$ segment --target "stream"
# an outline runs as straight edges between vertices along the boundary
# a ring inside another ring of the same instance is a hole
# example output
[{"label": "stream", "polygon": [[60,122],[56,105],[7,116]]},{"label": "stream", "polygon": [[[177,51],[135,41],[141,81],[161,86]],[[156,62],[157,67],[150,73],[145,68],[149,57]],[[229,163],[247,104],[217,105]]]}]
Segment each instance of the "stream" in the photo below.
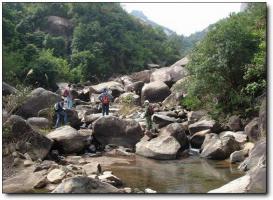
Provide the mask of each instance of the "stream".
[{"label": "stream", "polygon": [[237,165],[231,164],[227,161],[220,161],[206,160],[197,156],[193,156],[176,160],[165,160],[167,161],[149,159],[135,155],[130,161],[130,164],[125,164],[117,163],[107,166],[106,169],[112,171],[114,175],[115,175],[121,179],[126,187],[137,188],[141,190],[148,188],[155,190],[159,193],[206,193],[211,190],[219,187],[245,174],[237,169]]}]

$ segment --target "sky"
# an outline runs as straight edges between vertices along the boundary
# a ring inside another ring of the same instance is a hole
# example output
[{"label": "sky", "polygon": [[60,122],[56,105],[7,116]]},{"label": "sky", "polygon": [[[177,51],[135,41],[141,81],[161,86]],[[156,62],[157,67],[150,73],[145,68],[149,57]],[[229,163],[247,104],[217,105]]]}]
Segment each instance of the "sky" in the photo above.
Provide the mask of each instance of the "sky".
[{"label": "sky", "polygon": [[149,19],[174,31],[180,35],[189,36],[189,35],[198,31],[201,31],[211,24],[216,22],[221,19],[228,17],[230,13],[234,12],[236,13],[240,11],[241,3],[121,3],[121,6],[129,13],[133,10],[139,10],[143,12]]}]

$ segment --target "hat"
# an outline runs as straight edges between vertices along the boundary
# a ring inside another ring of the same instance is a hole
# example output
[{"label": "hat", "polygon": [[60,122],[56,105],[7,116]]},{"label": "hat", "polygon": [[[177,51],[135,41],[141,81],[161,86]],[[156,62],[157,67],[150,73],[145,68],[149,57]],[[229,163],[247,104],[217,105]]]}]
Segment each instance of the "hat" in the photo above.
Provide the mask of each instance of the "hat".
[{"label": "hat", "polygon": [[149,104],[149,102],[150,101],[146,100],[145,99],[144,104]]}]

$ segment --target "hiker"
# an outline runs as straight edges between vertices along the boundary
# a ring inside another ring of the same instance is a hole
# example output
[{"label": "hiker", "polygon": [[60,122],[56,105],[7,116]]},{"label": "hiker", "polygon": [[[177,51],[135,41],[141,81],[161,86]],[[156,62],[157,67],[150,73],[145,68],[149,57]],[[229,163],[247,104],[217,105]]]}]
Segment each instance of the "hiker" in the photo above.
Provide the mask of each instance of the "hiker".
[{"label": "hiker", "polygon": [[109,107],[110,101],[114,100],[113,99],[112,95],[108,93],[107,89],[105,88],[104,87],[103,93],[99,95],[98,99],[101,101],[102,105],[102,113],[104,117],[105,113],[107,116],[109,113]]},{"label": "hiker", "polygon": [[157,136],[154,130],[153,129],[152,120],[152,116],[154,113],[154,111],[152,105],[151,106],[148,100],[145,100],[144,103],[145,109],[144,116],[146,120],[146,127],[145,136],[146,134],[149,138],[149,140],[148,141]]},{"label": "hiker", "polygon": [[54,109],[56,113],[57,117],[56,121],[55,128],[58,128],[60,125],[60,121],[62,116],[64,120],[64,125],[67,124],[67,114],[64,107],[64,102],[63,100],[59,102],[58,102],[54,105]]},{"label": "hiker", "polygon": [[65,89],[63,95],[65,98],[65,108],[70,109],[72,108],[73,104],[71,89],[71,84],[68,84],[68,88]]}]

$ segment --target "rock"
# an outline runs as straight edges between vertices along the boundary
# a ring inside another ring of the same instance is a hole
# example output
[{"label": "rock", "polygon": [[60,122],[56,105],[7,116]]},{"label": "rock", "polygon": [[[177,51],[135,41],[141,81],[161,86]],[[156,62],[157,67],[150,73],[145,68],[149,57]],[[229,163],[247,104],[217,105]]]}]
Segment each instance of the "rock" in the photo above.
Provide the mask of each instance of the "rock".
[{"label": "rock", "polygon": [[261,136],[261,134],[259,130],[259,117],[258,119],[257,117],[252,120],[246,125],[244,130],[246,135],[247,135],[250,141],[255,142],[259,140]]},{"label": "rock", "polygon": [[89,89],[90,94],[94,93],[96,94],[98,94],[104,91],[102,90],[105,88],[107,88],[107,89],[112,91],[112,96],[115,98],[119,96],[120,94],[124,92],[124,89],[122,84],[117,82],[112,81],[108,82],[100,83],[101,84],[91,86]]},{"label": "rock", "polygon": [[205,136],[210,133],[211,133],[210,129],[208,129],[206,130],[200,131],[196,133],[190,137],[190,143],[192,148],[197,148],[197,149],[201,148],[202,145],[205,139]]},{"label": "rock", "polygon": [[133,90],[137,95],[141,95],[141,91],[143,86],[144,86],[144,82],[142,81],[139,81],[132,83],[128,85],[125,87],[125,91],[130,92]]},{"label": "rock", "polygon": [[231,163],[242,162],[245,158],[246,155],[244,150],[239,150],[241,151],[234,151],[230,156],[230,161]]},{"label": "rock", "polygon": [[172,136],[166,136],[162,135],[164,136],[159,136],[151,140],[149,140],[148,136],[144,136],[141,140],[141,141],[136,144],[136,154],[146,157],[155,159],[164,160],[176,159],[177,153],[181,147],[181,146],[177,140]]},{"label": "rock", "polygon": [[2,84],[2,95],[5,96],[7,95],[14,94],[17,92],[17,89],[3,81]]},{"label": "rock", "polygon": [[25,160],[24,163],[25,168],[26,167],[30,166],[34,164],[31,160]]},{"label": "rock", "polygon": [[235,116],[231,116],[229,119],[228,123],[228,127],[233,131],[239,131],[243,130],[243,128],[241,120],[239,116],[233,115]]},{"label": "rock", "polygon": [[67,109],[66,111],[69,125],[73,127],[73,128],[77,128],[78,129],[81,124],[81,120],[79,119],[77,111],[71,109]]},{"label": "rock", "polygon": [[208,129],[212,131],[210,132],[215,132],[217,133],[219,129],[218,126],[218,124],[213,120],[202,120],[197,122],[196,122],[192,124],[190,124],[188,128],[191,135],[195,134],[196,133],[204,130],[208,130]]},{"label": "rock", "polygon": [[[83,122],[88,123],[92,123],[101,117],[103,115],[100,113],[95,113],[97,114],[93,114],[85,115],[83,119]],[[109,117],[111,114],[112,113],[109,113]]]},{"label": "rock", "polygon": [[168,85],[171,85],[180,79],[186,77],[188,74],[187,70],[183,67],[175,65],[174,65],[170,67],[162,67],[164,68],[157,69],[152,73],[150,78],[150,82],[157,81],[162,81]]},{"label": "rock", "polygon": [[179,80],[175,83],[172,85],[171,90],[173,92],[181,92],[183,94],[187,94],[187,84],[190,80],[188,75],[187,77],[185,77]]},{"label": "rock", "polygon": [[188,148],[189,148],[189,143],[188,138],[182,125],[178,123],[173,123],[169,125],[161,130],[160,135],[163,136],[171,136],[175,138],[179,143],[181,146],[181,147],[180,151],[182,151]]},{"label": "rock", "polygon": [[48,119],[47,118],[39,117],[32,117],[27,119],[27,123],[28,123],[32,126],[36,128],[43,128],[45,129],[50,127],[50,123]]},{"label": "rock", "polygon": [[202,110],[198,110],[200,111],[192,111],[187,114],[188,119],[188,123],[191,124],[195,123],[195,122],[199,121],[199,120],[207,115],[207,112]]},{"label": "rock", "polygon": [[123,185],[122,181],[117,177],[111,174],[106,174],[108,173],[104,174],[97,177],[102,181],[110,184],[114,186],[118,187]]},{"label": "rock", "polygon": [[149,188],[146,188],[145,191],[145,193],[157,193],[157,192]]},{"label": "rock", "polygon": [[180,104],[183,97],[183,93],[181,92],[174,92],[176,93],[172,93],[162,102],[163,106],[170,108],[174,107]]},{"label": "rock", "polygon": [[219,135],[221,139],[222,138],[226,136],[230,135],[234,136],[235,140],[240,143],[245,143],[247,140],[247,135],[243,133],[245,132],[241,131],[235,132],[229,131],[223,131],[225,132],[221,132]]},{"label": "rock", "polygon": [[104,146],[108,144],[115,144],[119,146],[130,147],[128,148],[133,148],[138,141],[140,140],[143,135],[143,133],[140,126],[136,121],[132,120],[125,120],[112,116],[105,116],[107,117],[102,117],[95,121],[94,124],[94,132],[93,134],[96,139]]},{"label": "rock", "polygon": [[254,148],[255,144],[251,142],[247,142],[246,144],[245,142],[243,149],[246,153],[246,155],[248,155],[250,151]]},{"label": "rock", "polygon": [[50,139],[54,140],[57,144],[59,150],[64,153],[74,153],[81,152],[86,146],[90,145],[90,137],[92,133],[92,132],[81,131],[77,131],[77,130],[67,125],[56,129],[48,134],[47,137]]},{"label": "rock", "polygon": [[132,191],[132,188],[128,187],[124,187],[126,188],[123,188],[125,193],[132,193],[133,189]]},{"label": "rock", "polygon": [[158,125],[159,128],[161,128],[167,125],[178,121],[176,118],[165,116],[167,115],[154,114],[152,117],[153,122]]},{"label": "rock", "polygon": [[26,160],[28,160],[32,161],[32,160],[29,154],[27,153],[25,153],[24,156]]},{"label": "rock", "polygon": [[36,164],[34,169],[33,172],[37,172],[43,170],[47,170],[51,168],[53,169],[53,168],[58,166],[59,165],[55,162],[50,160],[44,160],[42,163],[38,164]]},{"label": "rock", "polygon": [[46,108],[53,107],[53,105],[57,102],[61,100],[61,96],[54,93],[50,91],[46,90],[42,88],[36,88],[38,89],[34,89],[27,98],[18,109],[16,113],[16,114],[24,117],[25,118],[34,117],[38,116],[38,112],[43,109]]},{"label": "rock", "polygon": [[141,92],[141,97],[142,105],[145,100],[148,100],[153,103],[158,102],[162,102],[165,98],[171,94],[170,90],[166,84],[164,82],[160,81],[153,81],[155,82],[151,82],[144,85]]},{"label": "rock", "polygon": [[102,182],[96,179],[91,178],[82,176],[75,176],[77,177],[69,178],[65,179],[56,189],[51,192],[54,193],[118,193],[119,191],[118,189],[111,185],[107,183]]},{"label": "rock", "polygon": [[22,159],[18,158],[14,158],[12,166],[18,166],[22,163]]},{"label": "rock", "polygon": [[119,98],[120,103],[123,103],[131,105],[140,105],[140,96],[132,92],[127,92],[122,94],[121,94]]},{"label": "rock", "polygon": [[45,32],[48,32],[53,35],[61,36],[65,36],[67,37],[71,36],[72,31],[73,27],[73,23],[68,19],[62,17],[56,16],[48,16],[47,19],[47,31]]},{"label": "rock", "polygon": [[259,131],[261,135],[261,136],[265,137],[266,135],[266,130],[267,126],[266,122],[267,118],[267,111],[266,106],[267,106],[266,102],[266,98],[265,97],[262,101],[259,112],[259,116],[258,125]]},{"label": "rock", "polygon": [[47,180],[51,183],[57,183],[61,182],[61,180],[65,177],[66,173],[63,171],[59,169],[53,169],[52,172],[51,170],[47,176]]},{"label": "rock", "polygon": [[202,146],[202,148],[201,157],[202,157],[215,160],[223,160],[229,157],[231,153],[232,153],[235,151],[240,150],[240,145],[235,139],[233,136],[226,136],[222,138],[219,138],[219,136],[215,134],[208,134],[207,136],[206,134],[205,140]]},{"label": "rock", "polygon": [[36,181],[33,187],[33,188],[37,189],[45,187],[47,184],[47,180],[46,176],[43,176],[41,179]]},{"label": "rock", "polygon": [[[13,115],[4,123],[3,127],[9,127],[10,131],[9,140],[11,139],[17,143],[16,147],[19,152],[20,150],[20,153],[28,153],[32,160],[43,159],[47,156],[50,150],[52,145],[52,141],[46,137],[40,134],[33,130],[29,124],[22,118],[18,116],[14,115]],[[3,141],[7,140],[3,136]]]},{"label": "rock", "polygon": [[254,148],[249,152],[249,157],[248,157],[240,164],[238,168],[243,171],[246,171],[251,169],[255,167],[257,164],[260,158],[265,157],[266,157],[266,139],[263,139],[261,140],[255,144]]},{"label": "rock", "polygon": [[145,71],[136,72],[130,75],[130,76],[134,82],[141,81],[145,83],[149,83],[150,82],[150,78],[151,74],[153,71],[154,70],[143,70]]},{"label": "rock", "polygon": [[93,174],[97,174],[98,173],[100,164],[95,162],[96,163],[91,162],[93,163],[89,163],[82,166],[83,169],[88,176]]}]

